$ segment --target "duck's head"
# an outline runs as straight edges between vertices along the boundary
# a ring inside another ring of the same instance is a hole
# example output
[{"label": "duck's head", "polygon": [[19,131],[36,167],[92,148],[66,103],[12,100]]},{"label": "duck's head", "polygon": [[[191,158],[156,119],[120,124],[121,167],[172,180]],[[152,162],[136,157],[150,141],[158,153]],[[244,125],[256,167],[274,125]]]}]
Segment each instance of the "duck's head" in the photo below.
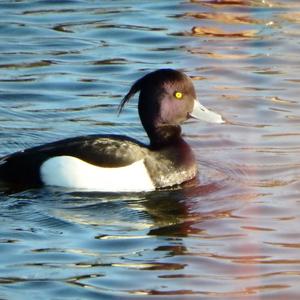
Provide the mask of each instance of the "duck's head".
[{"label": "duck's head", "polygon": [[119,108],[120,113],[124,106],[134,94],[140,91],[138,108],[141,121],[143,126],[149,137],[152,146],[158,146],[170,143],[180,137],[181,130],[179,125],[190,118],[194,118],[215,123],[224,123],[222,117],[218,114],[209,110],[199,103],[196,97],[195,89],[192,80],[186,75],[179,71],[171,69],[160,69],[146,75],[135,82],[132,86],[127,94],[123,99]]}]

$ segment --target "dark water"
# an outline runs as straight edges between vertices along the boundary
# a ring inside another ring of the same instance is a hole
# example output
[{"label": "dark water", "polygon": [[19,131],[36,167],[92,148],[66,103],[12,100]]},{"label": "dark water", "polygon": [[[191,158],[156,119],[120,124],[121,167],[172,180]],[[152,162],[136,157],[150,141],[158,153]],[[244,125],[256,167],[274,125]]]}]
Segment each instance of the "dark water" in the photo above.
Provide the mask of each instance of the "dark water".
[{"label": "dark water", "polygon": [[223,126],[192,122],[184,126],[185,137],[195,151],[200,167],[199,179],[181,189],[143,194],[112,195],[47,188],[0,194],[0,299],[260,299],[300,299],[300,261],[300,110],[299,103],[300,3],[296,0],[129,1],[68,0],[63,1],[1,0],[0,5],[0,125],[1,155],[46,142],[77,135],[96,133],[121,133],[147,141],[138,119],[134,100],[118,119],[116,113],[117,105],[131,83],[146,72],[163,67],[182,69],[193,78],[201,102],[222,114],[229,122]]}]

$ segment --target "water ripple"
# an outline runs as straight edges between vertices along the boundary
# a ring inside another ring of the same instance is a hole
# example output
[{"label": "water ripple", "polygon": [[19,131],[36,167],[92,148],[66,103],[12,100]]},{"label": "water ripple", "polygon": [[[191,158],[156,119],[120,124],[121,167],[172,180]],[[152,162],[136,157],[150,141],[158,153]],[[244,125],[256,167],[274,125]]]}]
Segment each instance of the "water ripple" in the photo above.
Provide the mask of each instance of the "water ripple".
[{"label": "water ripple", "polygon": [[67,1],[2,1],[0,5],[0,91],[1,155],[39,144],[71,136],[95,133],[117,133],[130,135],[147,143],[147,138],[138,120],[136,98],[126,109],[125,113],[118,118],[116,113],[119,102],[131,83],[150,70],[165,67],[181,69],[192,76],[200,102],[224,115],[227,124],[219,125],[191,122],[183,126],[184,136],[195,152],[200,169],[197,178],[180,187],[151,193],[127,194],[90,193],[52,188],[37,189],[24,191],[1,189],[0,217],[1,225],[0,252],[0,299],[23,299],[25,293],[36,299],[78,298],[83,299],[209,299],[299,299],[299,193],[300,187],[299,154],[299,69],[298,65],[300,4],[296,1],[258,0],[207,0],[143,2],[121,1]]}]

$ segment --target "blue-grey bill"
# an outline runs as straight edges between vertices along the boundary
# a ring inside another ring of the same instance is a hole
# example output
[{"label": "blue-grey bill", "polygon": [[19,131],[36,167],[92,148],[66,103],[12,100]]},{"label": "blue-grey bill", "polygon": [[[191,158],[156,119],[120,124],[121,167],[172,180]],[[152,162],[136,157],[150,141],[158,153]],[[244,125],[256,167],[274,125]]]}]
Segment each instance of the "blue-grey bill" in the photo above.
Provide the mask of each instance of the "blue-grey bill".
[{"label": "blue-grey bill", "polygon": [[190,114],[191,117],[201,120],[213,123],[225,123],[225,122],[220,114],[214,112],[207,109],[206,107],[199,103],[199,101],[195,100],[194,101],[194,105],[193,110]]}]

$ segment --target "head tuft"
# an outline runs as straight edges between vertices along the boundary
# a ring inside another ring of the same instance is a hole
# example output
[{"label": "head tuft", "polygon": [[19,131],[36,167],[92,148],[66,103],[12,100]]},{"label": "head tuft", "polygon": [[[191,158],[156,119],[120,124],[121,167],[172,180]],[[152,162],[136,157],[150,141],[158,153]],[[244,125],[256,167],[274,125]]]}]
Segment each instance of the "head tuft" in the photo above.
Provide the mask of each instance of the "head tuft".
[{"label": "head tuft", "polygon": [[123,108],[126,104],[131,98],[133,96],[139,91],[141,90],[142,86],[142,82],[143,78],[137,80],[131,87],[129,91],[124,97],[120,103],[118,109],[118,115],[122,112]]}]

